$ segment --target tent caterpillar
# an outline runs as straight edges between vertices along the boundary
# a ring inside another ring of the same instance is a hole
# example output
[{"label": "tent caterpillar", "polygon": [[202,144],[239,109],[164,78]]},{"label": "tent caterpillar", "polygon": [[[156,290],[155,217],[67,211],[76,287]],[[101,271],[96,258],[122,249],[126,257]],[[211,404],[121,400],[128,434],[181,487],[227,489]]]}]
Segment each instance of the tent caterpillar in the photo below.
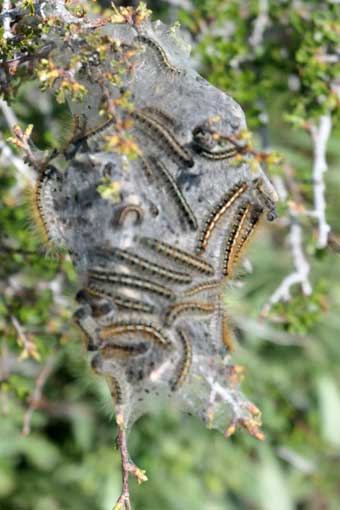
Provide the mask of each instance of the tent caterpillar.
[{"label": "tent caterpillar", "polygon": [[174,294],[171,289],[159,284],[153,282],[148,279],[143,278],[128,274],[123,274],[117,273],[107,270],[96,267],[90,270],[88,274],[90,278],[96,280],[114,284],[118,286],[134,288],[144,291],[154,293],[168,299],[174,299]]},{"label": "tent caterpillar", "polygon": [[181,387],[188,375],[192,364],[193,353],[191,340],[187,334],[182,330],[178,328],[177,332],[182,344],[183,354],[177,369],[178,371],[177,376],[171,384],[171,390],[174,391],[178,390]]},{"label": "tent caterpillar", "polygon": [[192,230],[197,230],[198,227],[197,220],[190,206],[181,191],[177,184],[175,179],[161,161],[150,157],[150,160],[164,181],[169,190],[170,195],[172,195],[178,207],[181,211],[186,221],[189,225]]},{"label": "tent caterpillar", "polygon": [[171,131],[164,127],[160,121],[155,119],[142,110],[135,110],[130,113],[132,118],[151,132],[154,136],[154,142],[161,144],[168,149],[169,155],[174,161],[176,163],[190,168],[194,166],[194,161],[190,152],[179,143]]},{"label": "tent caterpillar", "polygon": [[248,186],[246,182],[241,182],[232,187],[231,189],[213,208],[209,213],[207,218],[201,231],[199,235],[197,244],[196,249],[196,253],[199,255],[203,253],[206,250],[208,242],[218,222],[224,214],[235,202],[243,193],[247,190]]},{"label": "tent caterpillar", "polygon": [[112,251],[113,256],[118,259],[132,266],[140,269],[150,273],[161,278],[168,280],[173,281],[180,284],[186,284],[191,283],[192,279],[191,275],[181,272],[176,271],[169,268],[164,267],[150,261],[134,253],[116,248],[115,247]]},{"label": "tent caterpillar", "polygon": [[172,73],[179,74],[181,73],[181,71],[171,64],[169,60],[166,52],[160,44],[155,40],[147,36],[141,34],[137,36],[137,40],[143,44],[150,47],[158,55],[160,62],[164,65],[165,69],[171,71]]},{"label": "tent caterpillar", "polygon": [[231,272],[231,270],[236,260],[235,255],[240,237],[249,213],[250,205],[246,204],[247,205],[241,205],[236,212],[234,222],[231,229],[229,236],[227,238],[223,262],[223,275],[228,276]]},{"label": "tent caterpillar", "polygon": [[194,313],[203,314],[210,314],[215,311],[215,306],[208,303],[192,302],[184,302],[180,303],[177,303],[169,307],[166,312],[164,319],[164,324],[169,327],[183,314],[190,314]]},{"label": "tent caterpillar", "polygon": [[150,324],[143,322],[139,322],[127,321],[125,322],[121,321],[119,322],[115,322],[106,326],[103,326],[100,331],[100,336],[104,339],[108,337],[117,336],[128,334],[140,334],[152,339],[156,343],[164,347],[169,347],[172,343],[163,333],[160,329],[157,328]]},{"label": "tent caterpillar", "polygon": [[86,292],[95,297],[101,298],[108,299],[112,300],[117,307],[125,309],[142,313],[151,314],[155,313],[155,307],[149,304],[142,301],[130,298],[117,294],[115,294],[110,291],[102,290],[97,286],[90,283],[88,287],[84,288]]},{"label": "tent caterpillar", "polygon": [[198,257],[187,252],[174,247],[162,241],[160,241],[154,238],[142,237],[140,240],[143,244],[151,249],[164,256],[174,260],[179,263],[196,270],[196,271],[204,273],[211,275],[214,274],[214,270],[212,266],[207,262],[199,257]]}]

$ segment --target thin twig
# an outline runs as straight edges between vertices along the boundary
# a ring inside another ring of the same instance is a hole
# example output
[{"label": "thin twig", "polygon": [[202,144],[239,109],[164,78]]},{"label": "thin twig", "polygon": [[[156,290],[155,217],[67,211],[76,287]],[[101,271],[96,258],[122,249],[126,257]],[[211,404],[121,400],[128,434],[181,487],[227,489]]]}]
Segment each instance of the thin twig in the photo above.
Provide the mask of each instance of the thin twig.
[{"label": "thin twig", "polygon": [[331,134],[332,124],[331,115],[327,114],[320,117],[318,126],[312,123],[309,127],[309,131],[313,142],[313,150],[314,154],[313,163],[313,178],[314,200],[314,207],[313,216],[318,220],[318,236],[317,247],[321,249],[327,246],[330,229],[326,219],[326,208],[324,175],[327,170],[326,154],[327,148],[327,144]]},{"label": "thin twig", "polygon": [[258,15],[255,20],[253,27],[253,31],[248,41],[254,52],[255,52],[259,45],[262,43],[265,31],[269,21],[268,11],[269,9],[268,0],[259,0],[259,10]]},{"label": "thin twig", "polygon": [[57,357],[56,354],[52,354],[47,360],[36,381],[35,387],[31,396],[29,400],[30,402],[29,406],[24,416],[22,434],[26,436],[30,433],[32,416],[34,412],[37,408],[42,398],[42,392],[45,385],[55,366]]},{"label": "thin twig", "polygon": [[295,271],[284,278],[280,285],[271,296],[263,308],[260,315],[262,319],[267,316],[272,306],[281,301],[288,302],[291,298],[291,288],[295,285],[300,285],[303,293],[306,297],[312,293],[312,287],[309,279],[310,265],[304,253],[303,246],[303,233],[302,228],[296,218],[292,221],[288,238],[291,249]]}]

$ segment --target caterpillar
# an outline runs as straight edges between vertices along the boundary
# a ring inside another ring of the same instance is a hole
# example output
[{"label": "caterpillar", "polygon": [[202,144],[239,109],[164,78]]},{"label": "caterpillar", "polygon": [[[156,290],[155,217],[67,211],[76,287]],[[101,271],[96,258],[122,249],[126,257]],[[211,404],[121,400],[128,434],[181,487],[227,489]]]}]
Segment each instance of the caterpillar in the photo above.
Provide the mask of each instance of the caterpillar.
[{"label": "caterpillar", "polygon": [[234,157],[238,154],[238,151],[233,148],[217,151],[211,151],[206,148],[204,149],[200,147],[199,147],[195,144],[194,146],[199,155],[207,159],[218,161],[223,160],[230,159]]},{"label": "caterpillar", "polygon": [[151,132],[154,136],[154,142],[161,144],[167,149],[169,155],[175,162],[190,168],[194,166],[194,161],[189,151],[180,144],[172,133],[172,132],[162,125],[162,123],[152,117],[145,112],[140,110],[135,110],[130,113],[132,118]]},{"label": "caterpillar", "polygon": [[227,276],[231,273],[231,269],[234,265],[236,260],[235,255],[238,245],[241,234],[248,216],[250,207],[249,204],[240,206],[235,215],[235,219],[233,224],[229,235],[227,238],[223,262],[223,275]]},{"label": "caterpillar", "polygon": [[145,291],[157,294],[165,298],[170,299],[174,299],[174,294],[171,289],[159,284],[152,282],[148,279],[143,278],[132,275],[128,275],[112,272],[111,271],[99,268],[93,268],[88,273],[90,278],[96,280],[103,281],[108,283],[112,283],[118,286],[134,288]]},{"label": "caterpillar", "polygon": [[196,253],[199,255],[203,253],[206,250],[208,242],[218,222],[224,214],[247,189],[247,182],[242,182],[237,184],[214,206],[212,210],[209,214],[199,235],[198,240],[196,247]]},{"label": "caterpillar", "polygon": [[164,267],[150,261],[134,253],[116,248],[112,249],[112,255],[116,258],[132,266],[140,269],[155,275],[161,278],[168,280],[173,281],[180,284],[186,284],[191,283],[192,279],[191,275],[181,272],[176,271],[169,268]]},{"label": "caterpillar", "polygon": [[150,324],[143,322],[138,322],[128,321],[124,322],[120,321],[121,322],[115,322],[106,326],[103,326],[100,331],[100,336],[104,339],[108,337],[116,336],[120,336],[126,334],[140,334],[152,339],[156,343],[163,347],[169,347],[172,343],[163,333],[160,329],[157,328]]},{"label": "caterpillar", "polygon": [[118,379],[112,376],[106,376],[106,380],[108,384],[110,391],[111,396],[115,405],[121,405],[123,402],[123,394],[121,386],[119,383]]},{"label": "caterpillar", "polygon": [[150,157],[150,160],[158,172],[168,188],[170,193],[173,197],[178,207],[181,211],[185,220],[189,225],[192,230],[197,230],[198,226],[196,218],[191,208],[178,186],[175,179],[167,169],[162,162]]},{"label": "caterpillar", "polygon": [[103,298],[112,300],[118,308],[121,308],[142,313],[151,314],[155,313],[155,307],[149,304],[142,301],[115,294],[109,291],[104,291],[98,288],[95,284],[90,284],[85,290],[91,295],[95,297]]},{"label": "caterpillar", "polygon": [[135,215],[136,218],[134,223],[137,225],[142,223],[144,217],[144,213],[143,209],[139,206],[132,204],[130,204],[123,207],[118,211],[117,215],[117,219],[116,221],[119,226],[123,225],[127,217],[132,214]]},{"label": "caterpillar", "polygon": [[141,355],[146,353],[150,346],[144,342],[133,343],[125,344],[120,344],[109,342],[103,345],[100,349],[100,353],[104,359],[110,359],[118,357],[125,357],[136,356]]},{"label": "caterpillar", "polygon": [[160,254],[175,261],[199,272],[205,273],[209,275],[214,274],[214,270],[212,266],[207,262],[201,258],[179,249],[175,248],[168,244],[162,241],[160,241],[154,238],[146,237],[141,237],[140,239],[141,243]]},{"label": "caterpillar", "polygon": [[226,310],[223,310],[222,321],[222,339],[223,343],[227,348],[230,353],[234,350],[234,346],[232,342],[231,334],[228,322],[228,317],[225,311]]},{"label": "caterpillar", "polygon": [[209,280],[201,283],[191,288],[190,288],[183,293],[183,296],[188,297],[204,292],[214,289],[217,289],[222,286],[223,282],[222,280],[213,280],[209,281]]},{"label": "caterpillar", "polygon": [[49,165],[38,174],[33,192],[32,203],[32,208],[33,218],[44,240],[48,246],[53,247],[62,248],[64,245],[64,241],[61,223],[59,218],[55,209],[53,193],[56,191],[57,182],[60,177],[59,171],[53,166]]},{"label": "caterpillar", "polygon": [[215,306],[208,303],[192,302],[183,302],[181,303],[177,303],[169,307],[168,308],[165,314],[164,321],[165,326],[169,327],[183,314],[190,314],[194,313],[203,314],[210,314],[215,311]]},{"label": "caterpillar", "polygon": [[163,48],[158,42],[151,38],[144,35],[138,35],[137,37],[137,41],[138,41],[145,45],[150,47],[157,54],[160,61],[164,66],[165,68],[173,73],[178,74],[180,74],[181,71],[171,64],[169,60],[166,52]]},{"label": "caterpillar", "polygon": [[233,265],[235,265],[240,257],[242,252],[250,237],[255,230],[257,226],[263,212],[263,208],[259,207],[254,207],[250,212],[250,216],[248,222],[242,232],[239,243],[237,249],[233,258]]},{"label": "caterpillar", "polygon": [[175,379],[171,384],[171,390],[174,391],[178,390],[182,385],[187,377],[189,373],[192,363],[193,354],[191,341],[187,334],[182,330],[178,328],[177,333],[182,344],[183,355],[178,367],[178,373]]}]

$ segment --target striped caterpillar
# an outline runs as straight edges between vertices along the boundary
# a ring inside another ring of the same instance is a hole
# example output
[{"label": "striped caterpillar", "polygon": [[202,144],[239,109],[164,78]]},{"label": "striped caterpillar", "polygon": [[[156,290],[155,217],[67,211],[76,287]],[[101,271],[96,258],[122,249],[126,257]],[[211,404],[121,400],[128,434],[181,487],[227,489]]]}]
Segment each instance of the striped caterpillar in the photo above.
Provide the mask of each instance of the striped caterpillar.
[{"label": "striped caterpillar", "polygon": [[194,302],[183,302],[181,303],[177,303],[171,306],[169,306],[165,314],[164,320],[164,324],[168,327],[172,326],[182,314],[189,315],[198,314],[199,316],[206,315],[210,316],[215,310],[215,306],[208,303]]},{"label": "striped caterpillar", "polygon": [[191,283],[192,279],[190,274],[181,272],[162,266],[151,261],[127,250],[123,250],[116,248],[111,249],[113,250],[108,250],[108,254],[112,254],[113,258],[115,258],[131,266],[166,280],[181,284],[186,284]]},{"label": "striped caterpillar", "polygon": [[232,268],[235,267],[247,242],[257,226],[263,212],[263,208],[256,206],[251,207],[249,204],[243,207],[240,207],[236,214],[236,220],[227,238],[223,263],[223,272],[224,276],[231,276]]},{"label": "striped caterpillar", "polygon": [[162,241],[153,238],[147,237],[141,237],[140,242],[149,248],[166,257],[172,259],[176,262],[199,272],[208,274],[209,275],[213,275],[214,271],[213,267],[207,262],[203,259],[192,254],[174,247]]},{"label": "striped caterpillar", "polygon": [[159,175],[164,182],[170,194],[173,198],[175,202],[182,214],[184,219],[189,225],[192,230],[197,230],[198,227],[197,220],[191,208],[170,172],[168,170],[160,160],[157,161],[156,158],[150,157],[149,159]]},{"label": "striped caterpillar", "polygon": [[160,284],[152,282],[148,279],[142,278],[134,275],[130,275],[112,272],[112,271],[96,267],[89,270],[88,274],[91,280],[95,280],[113,284],[122,287],[129,287],[156,294],[168,299],[174,299],[174,294],[172,290]]},{"label": "striped caterpillar", "polygon": [[34,190],[33,189],[32,206],[33,217],[40,233],[42,234],[43,239],[49,247],[63,248],[64,244],[63,229],[54,204],[54,194],[58,188],[58,180],[60,180],[60,173],[54,166],[49,165],[38,174]]},{"label": "striped caterpillar", "polygon": [[241,196],[247,190],[248,186],[246,182],[240,182],[233,187],[213,208],[209,213],[206,219],[202,229],[199,235],[196,247],[196,253],[199,255],[203,253],[206,250],[208,242],[217,224],[222,217],[225,213]]},{"label": "striped caterpillar", "polygon": [[169,156],[176,163],[190,168],[194,166],[194,161],[190,152],[181,145],[169,129],[162,124],[159,120],[152,117],[147,111],[139,110],[133,110],[130,114],[131,118],[133,119],[145,129],[149,131],[154,140],[154,142],[162,146],[167,152]]},{"label": "striped caterpillar", "polygon": [[177,332],[182,345],[182,358],[177,368],[177,374],[170,386],[172,391],[178,390],[183,384],[186,378],[188,377],[192,363],[193,354],[192,345],[191,339],[189,337],[182,329],[178,329]]},{"label": "striped caterpillar", "polygon": [[124,321],[118,321],[102,327],[99,333],[101,338],[105,339],[109,337],[120,336],[128,334],[139,334],[147,338],[151,339],[154,343],[158,344],[162,347],[169,347],[172,343],[164,334],[162,331],[151,324],[139,321],[138,322],[130,321],[122,322]]},{"label": "striped caterpillar", "polygon": [[179,75],[181,71],[171,64],[169,60],[166,52],[160,44],[155,40],[145,35],[141,34],[136,37],[137,41],[151,48],[158,56],[159,60],[166,70]]}]

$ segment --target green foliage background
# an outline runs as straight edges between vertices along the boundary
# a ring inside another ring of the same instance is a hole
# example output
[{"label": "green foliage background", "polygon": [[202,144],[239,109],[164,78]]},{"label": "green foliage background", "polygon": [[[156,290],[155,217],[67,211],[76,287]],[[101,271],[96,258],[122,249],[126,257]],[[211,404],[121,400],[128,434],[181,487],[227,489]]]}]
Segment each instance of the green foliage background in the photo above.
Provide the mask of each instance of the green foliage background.
[{"label": "green foliage background", "polygon": [[[243,1],[193,0],[191,10],[177,9],[165,3],[154,2],[149,5],[165,23],[179,17],[184,30],[191,32],[194,55],[203,76],[232,95],[245,109],[259,148],[264,135],[274,150],[285,156],[283,165],[270,167],[271,175],[284,175],[284,165],[289,164],[307,208],[312,208],[312,144],[303,126],[326,112],[332,112],[334,127],[328,153],[329,169],[326,177],[328,216],[332,229],[333,246],[321,251],[315,248],[315,226],[310,219],[302,217],[305,247],[312,269],[313,295],[307,298],[296,287],[291,302],[277,305],[263,324],[258,321],[261,308],[281,281],[293,268],[287,241],[287,204],[280,203],[281,219],[260,233],[249,252],[254,271],[241,276],[242,285],[231,287],[226,297],[239,337],[235,360],[247,368],[243,389],[262,411],[267,441],[260,444],[240,431],[226,443],[218,433],[207,430],[193,418],[180,416],[174,409],[160,410],[158,415],[140,419],[130,437],[130,451],[137,464],[147,470],[149,481],[140,488],[131,483],[134,509],[196,510],[338,510],[340,506],[340,341],[340,272],[339,255],[334,247],[340,234],[340,197],[338,100],[328,83],[340,79],[340,63],[324,65],[317,56],[323,53],[339,54],[340,8],[335,1],[269,1],[269,22],[260,46],[250,47],[249,37],[261,3],[256,0]],[[29,224],[29,213],[14,168],[4,162],[0,170],[0,292],[1,359],[0,363],[1,381],[0,408],[0,510],[109,510],[120,491],[120,469],[118,456],[114,450],[114,427],[106,385],[89,372],[78,331],[70,323],[75,305],[71,298],[78,286],[70,263],[46,256]],[[50,96],[37,92],[36,83],[21,88],[13,107],[23,126],[34,123],[34,140],[41,149],[55,144],[65,130],[65,111]],[[30,434],[26,437],[21,434],[28,399],[40,371],[51,355],[56,365],[44,388],[41,408],[33,414]],[[22,350],[10,317],[15,316],[37,347],[38,359],[17,360]],[[2,141],[10,135],[6,122],[1,117]]]}]

